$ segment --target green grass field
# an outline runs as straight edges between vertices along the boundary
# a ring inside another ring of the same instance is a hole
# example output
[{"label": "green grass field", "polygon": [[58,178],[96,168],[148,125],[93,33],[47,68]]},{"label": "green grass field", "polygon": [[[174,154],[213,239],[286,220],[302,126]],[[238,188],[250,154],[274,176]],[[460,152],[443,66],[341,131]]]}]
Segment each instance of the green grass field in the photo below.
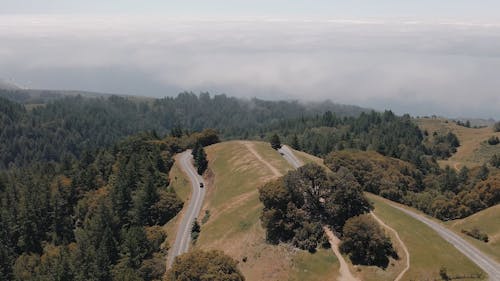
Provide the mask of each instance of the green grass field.
[{"label": "green grass field", "polygon": [[[276,177],[271,170],[253,155],[243,142],[233,141],[214,145],[206,148],[210,167],[208,191],[203,210],[210,210],[211,216],[203,227],[196,247],[203,249],[220,249],[239,261],[240,268],[248,280],[336,280],[339,264],[333,252],[329,250],[321,250],[314,254],[294,249],[286,245],[270,245],[265,242],[265,232],[261,225],[259,217],[263,208],[258,198],[258,188],[266,182]],[[387,204],[385,199],[372,195],[367,195],[374,204],[376,215],[386,223],[397,231],[410,252],[411,267],[402,280],[434,280],[440,277],[438,273],[443,265],[451,276],[467,275],[481,273],[480,269],[428,227]],[[364,280],[391,280],[404,268],[403,261],[392,261],[387,270],[373,267],[357,266],[352,267],[354,273]],[[266,143],[258,142],[251,142],[253,148],[265,160],[283,174],[292,167]],[[171,172],[172,186],[183,199],[188,198],[190,191],[189,183],[175,164]],[[499,228],[494,222],[498,219],[498,209],[490,209],[476,217],[480,224],[489,225],[483,230],[498,238]],[[322,159],[300,152],[294,152],[304,162],[322,163]],[[474,225],[472,217],[459,222],[452,226],[455,230],[463,225]],[[166,227],[175,230],[175,220]],[[498,244],[489,250],[498,253]],[[403,255],[396,242],[392,239],[398,252]]]},{"label": "green grass field", "polygon": [[[400,211],[390,206],[385,199],[368,193],[369,198],[374,204],[374,212],[378,216],[387,224],[396,230],[407,247],[410,253],[410,269],[404,277],[403,280],[433,280],[440,277],[438,273],[441,267],[445,267],[449,275],[453,276],[468,275],[482,272],[479,268],[463,255],[453,246],[444,240],[430,228]],[[476,279],[461,279],[464,280],[478,280]]]},{"label": "green grass field", "polygon": [[[204,210],[210,210],[211,215],[207,223],[203,225],[199,239],[196,246],[203,249],[220,249],[239,261],[239,266],[247,280],[323,280],[333,278],[338,270],[338,264],[332,251],[322,250],[315,254],[294,249],[286,245],[270,245],[265,242],[265,232],[261,225],[260,216],[263,207],[258,198],[258,188],[266,182],[276,177],[273,173],[254,156],[242,142],[232,141],[211,146],[206,148],[209,161],[209,167],[213,173],[205,201]],[[283,173],[292,168],[283,158],[266,143],[258,142],[252,142],[253,147],[263,159]]]},{"label": "green grass field", "polygon": [[[499,262],[500,262],[500,205],[496,205],[463,219],[447,222],[447,226],[456,232],[461,234],[464,238],[473,244],[483,252],[491,256]],[[477,240],[461,233],[462,229],[470,230],[474,227],[476,227],[487,234],[489,238],[489,242],[487,243]]]}]

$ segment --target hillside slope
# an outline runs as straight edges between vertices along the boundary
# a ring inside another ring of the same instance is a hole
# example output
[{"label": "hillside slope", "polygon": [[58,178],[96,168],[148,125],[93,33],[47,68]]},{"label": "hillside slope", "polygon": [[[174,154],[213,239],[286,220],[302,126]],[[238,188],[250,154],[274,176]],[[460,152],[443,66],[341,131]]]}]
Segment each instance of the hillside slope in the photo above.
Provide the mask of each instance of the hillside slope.
[{"label": "hillside slope", "polygon": [[[466,239],[484,252],[488,254],[500,262],[500,205],[496,205],[463,219],[448,222],[447,224],[450,228],[459,233]],[[475,227],[484,232],[488,235],[489,239],[488,243],[477,240],[461,233],[463,229],[471,231],[470,230]]]},{"label": "hillside slope", "polygon": [[471,167],[479,166],[488,161],[493,154],[500,154],[500,145],[493,146],[486,143],[491,136],[496,136],[500,137],[500,132],[494,133],[491,127],[477,128],[469,128],[458,125],[452,121],[441,118],[420,118],[415,120],[421,129],[426,130],[430,134],[437,132],[445,133],[450,132],[454,133],[458,138],[460,142],[457,152],[448,159],[438,161],[440,166],[444,167],[447,165],[459,169],[464,165]]},{"label": "hillside slope", "polygon": [[[439,270],[444,267],[450,276],[469,276],[482,273],[484,279],[484,272],[471,261],[462,254],[452,245],[441,238],[436,232],[425,225],[391,206],[386,199],[371,194],[367,194],[374,204],[374,213],[397,231],[404,242],[407,246],[410,253],[410,269],[402,280],[430,279],[439,278]],[[477,280],[477,278],[471,278],[463,280]]]},{"label": "hillside slope", "polygon": [[[240,262],[239,266],[248,280],[335,280],[338,269],[338,263],[333,253],[329,250],[320,250],[314,254],[292,248],[285,245],[274,246],[265,243],[265,232],[261,225],[259,217],[263,207],[258,198],[258,188],[267,181],[276,177],[292,168],[283,158],[266,143],[258,142],[246,142],[232,141],[211,146],[206,148],[209,160],[209,164],[212,175],[204,209],[211,213],[206,223],[202,225],[200,236],[196,246],[203,249],[221,249]],[[277,171],[270,170],[267,164],[272,165]]]},{"label": "hillside slope", "polygon": [[[397,231],[402,241],[407,247],[410,254],[410,269],[403,276],[402,280],[415,280],[415,278],[438,278],[438,273],[441,266],[446,267],[451,274],[474,274],[482,271],[477,266],[470,261],[451,245],[446,242],[432,230],[426,226],[387,204],[389,201],[378,196],[368,194],[369,199],[374,203],[374,213],[388,225]],[[376,267],[358,266],[353,266],[362,280],[390,280],[394,278],[400,270],[404,267],[403,262],[400,260],[385,270]],[[313,162],[322,165],[324,160],[299,151],[293,151],[304,162]],[[399,255],[403,255],[403,251],[400,245],[395,242],[397,240],[392,233],[388,233],[394,243]]]},{"label": "hillside slope", "polygon": [[[291,169],[290,165],[266,143],[232,141],[211,146],[206,148],[210,164],[210,179],[209,190],[202,215],[207,209],[210,215],[204,224],[196,247],[203,249],[222,249],[240,262],[239,266],[248,280],[335,280],[338,275],[339,263],[331,251],[321,250],[315,254],[297,250],[284,245],[275,246],[266,244],[265,237],[259,218],[262,208],[258,195],[257,188],[265,182],[282,174]],[[411,269],[403,276],[402,280],[412,280],[423,277],[438,278],[440,268],[445,267],[452,276],[473,275],[482,271],[453,247],[424,225],[391,207],[378,197],[370,197],[375,203],[375,213],[388,225],[396,230],[409,250],[411,258]],[[403,260],[395,261],[385,270],[374,267],[352,266],[354,272],[363,280],[392,280],[404,268]],[[321,159],[296,151],[295,152],[302,161],[321,163]],[[396,243],[396,247],[402,256],[401,246]],[[267,164],[275,167],[277,171],[270,170]]]}]

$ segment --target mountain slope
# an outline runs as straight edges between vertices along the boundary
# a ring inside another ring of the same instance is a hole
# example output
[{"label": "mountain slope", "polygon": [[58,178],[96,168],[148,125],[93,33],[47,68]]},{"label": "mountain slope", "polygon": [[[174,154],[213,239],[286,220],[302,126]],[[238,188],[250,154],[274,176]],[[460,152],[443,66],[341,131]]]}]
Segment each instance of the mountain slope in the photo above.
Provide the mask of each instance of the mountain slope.
[{"label": "mountain slope", "polygon": [[[234,258],[240,261],[240,268],[248,280],[318,280],[333,279],[338,275],[339,263],[331,252],[322,250],[314,254],[292,249],[286,245],[275,246],[266,244],[264,231],[261,226],[259,218],[262,208],[258,195],[257,188],[265,182],[277,176],[266,164],[273,165],[281,175],[292,168],[268,143],[232,141],[211,146],[206,148],[209,159],[210,173],[208,192],[204,209],[210,211],[210,216],[202,228],[201,235],[195,247],[203,249],[222,249]],[[482,272],[479,268],[429,228],[386,204],[382,198],[370,197],[375,203],[375,213],[388,225],[396,230],[409,250],[411,258],[411,267],[401,280],[410,280],[423,277],[438,278],[440,267],[446,267],[451,276],[472,275]],[[364,280],[387,280],[394,279],[404,267],[404,260],[399,260],[385,270],[376,267],[354,266],[352,270]],[[299,152],[295,152],[303,162],[321,162],[321,159]],[[248,145],[259,154],[260,158],[255,156]],[[396,244],[397,251],[403,256],[400,246]]]},{"label": "mountain slope", "polygon": [[[267,181],[277,176],[265,163],[274,166],[281,175],[292,168],[283,158],[266,143],[258,142],[246,142],[232,141],[211,146],[206,148],[209,159],[209,164],[212,174],[205,205],[205,210],[210,210],[210,217],[206,223],[202,225],[201,233],[196,246],[203,249],[221,249],[234,258],[240,261],[239,267],[248,280],[317,280],[334,279],[338,271],[338,263],[331,250],[323,249],[314,254],[292,248],[286,245],[271,246],[265,242],[265,232],[261,225],[259,217],[263,207],[258,198],[258,188]],[[258,154],[260,158],[256,156],[254,152]]]},{"label": "mountain slope", "polygon": [[[402,280],[407,280],[438,278],[439,274],[439,270],[443,267],[447,269],[448,274],[452,276],[469,276],[483,272],[475,264],[458,251],[455,247],[444,240],[435,232],[427,226],[389,205],[387,200],[377,196],[369,194],[369,197],[374,203],[375,208],[374,213],[397,231],[403,241],[407,246],[410,253],[410,269]],[[477,278],[472,278],[464,280],[477,280]]]},{"label": "mountain slope", "polygon": [[458,136],[460,143],[456,153],[446,160],[438,160],[440,166],[444,167],[447,165],[459,169],[464,166],[472,167],[479,166],[490,160],[490,157],[495,153],[500,155],[500,145],[488,145],[487,140],[492,136],[500,137],[500,132],[493,132],[492,127],[474,128],[469,128],[461,126],[450,120],[442,118],[420,118],[415,120],[422,130],[426,130],[431,136],[434,132],[443,133],[451,132]]},{"label": "mountain slope", "polygon": [[[466,239],[484,252],[488,254],[500,262],[500,205],[496,205],[463,219],[448,222],[449,227],[462,235]],[[460,232],[463,230],[470,230],[474,228],[475,227],[484,232],[488,235],[489,239],[488,243],[486,243],[470,237]]]}]

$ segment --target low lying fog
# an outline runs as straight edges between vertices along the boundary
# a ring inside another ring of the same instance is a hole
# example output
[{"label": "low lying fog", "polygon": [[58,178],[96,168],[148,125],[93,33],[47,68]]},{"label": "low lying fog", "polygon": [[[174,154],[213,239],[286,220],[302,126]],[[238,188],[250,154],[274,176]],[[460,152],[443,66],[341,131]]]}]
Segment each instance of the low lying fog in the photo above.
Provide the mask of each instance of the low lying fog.
[{"label": "low lying fog", "polygon": [[72,89],[151,96],[175,95],[181,91],[206,91],[242,97],[257,97],[269,99],[330,100],[341,103],[353,104],[379,109],[390,108],[399,113],[409,112],[414,115],[434,114],[451,116],[485,117],[500,118],[500,25],[467,24],[458,22],[434,22],[315,20],[311,21],[260,19],[212,21],[208,20],[172,20],[156,18],[123,17],[5,16],[0,16],[0,78],[31,88]]}]

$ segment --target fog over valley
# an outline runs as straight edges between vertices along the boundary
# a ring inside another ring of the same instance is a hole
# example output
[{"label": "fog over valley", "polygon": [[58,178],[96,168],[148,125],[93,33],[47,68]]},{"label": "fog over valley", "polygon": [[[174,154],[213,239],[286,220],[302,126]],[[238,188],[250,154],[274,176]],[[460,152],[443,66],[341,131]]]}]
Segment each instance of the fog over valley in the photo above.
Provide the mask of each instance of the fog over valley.
[{"label": "fog over valley", "polygon": [[67,89],[159,97],[175,95],[182,91],[221,93],[239,97],[272,99],[325,100],[379,109],[391,109],[398,113],[408,112],[414,115],[439,115],[490,118],[500,119],[500,79],[500,24],[484,24],[454,21],[416,21],[391,19],[347,20],[339,18],[302,19],[281,17],[193,19],[153,16],[149,17],[135,16],[25,15],[0,15],[0,78],[25,88]]}]

